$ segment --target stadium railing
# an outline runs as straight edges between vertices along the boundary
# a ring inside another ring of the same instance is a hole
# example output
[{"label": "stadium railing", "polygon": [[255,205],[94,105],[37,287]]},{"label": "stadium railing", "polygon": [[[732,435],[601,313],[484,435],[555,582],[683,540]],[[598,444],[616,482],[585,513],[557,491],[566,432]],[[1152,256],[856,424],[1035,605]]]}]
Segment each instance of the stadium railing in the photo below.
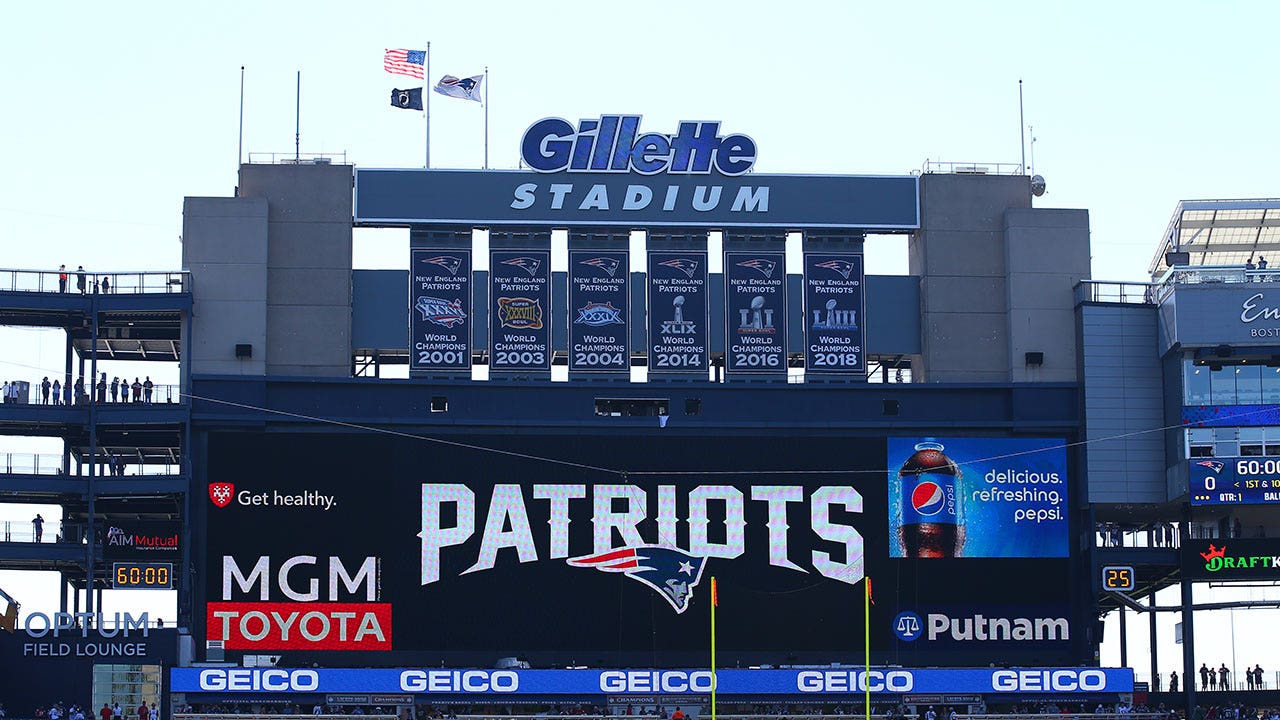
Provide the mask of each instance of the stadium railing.
[{"label": "stadium railing", "polygon": [[[0,268],[0,291],[78,294],[144,294],[190,292],[190,273],[186,271],[121,271],[99,272],[84,271],[85,291],[81,293],[78,285],[79,275],[75,270],[40,270]],[[60,274],[68,275],[65,290],[60,289]],[[108,280],[104,287],[102,279]]]}]

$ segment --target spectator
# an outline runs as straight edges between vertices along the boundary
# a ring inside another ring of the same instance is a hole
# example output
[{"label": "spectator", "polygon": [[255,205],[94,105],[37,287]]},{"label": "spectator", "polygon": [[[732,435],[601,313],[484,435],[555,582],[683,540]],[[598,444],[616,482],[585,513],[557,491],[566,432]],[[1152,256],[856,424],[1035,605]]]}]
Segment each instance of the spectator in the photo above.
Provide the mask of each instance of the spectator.
[{"label": "spectator", "polygon": [[1264,256],[1260,255],[1257,264],[1257,268],[1261,270],[1267,269],[1268,263]]},{"label": "spectator", "polygon": [[40,404],[48,405],[50,401],[51,384],[47,376],[45,376],[42,381],[41,385],[42,395],[42,403]]},{"label": "spectator", "polygon": [[1219,679],[1219,685],[1221,690],[1225,691],[1230,689],[1229,682],[1229,671],[1224,662],[1218,671]]},{"label": "spectator", "polygon": [[132,390],[132,402],[137,403],[141,402],[141,397],[143,385],[136,376],[131,388]]},{"label": "spectator", "polygon": [[4,381],[1,389],[0,387],[0,398],[2,398],[1,402],[7,405],[10,401],[10,385],[8,381]]},{"label": "spectator", "polygon": [[113,720],[122,720],[122,711],[118,701],[113,703],[112,710],[112,716]]},{"label": "spectator", "polygon": [[83,375],[82,377],[77,378],[74,385],[75,401],[76,404],[84,404],[87,400],[86,392]]},{"label": "spectator", "polygon": [[110,293],[111,284],[108,276],[102,276],[101,283],[102,293],[106,294]]},{"label": "spectator", "polygon": [[83,267],[81,264],[76,271],[77,277],[77,287],[81,295],[87,295],[87,284],[86,275]]},{"label": "spectator", "polygon": [[98,714],[102,720],[112,720],[112,711],[109,705],[105,701],[102,707]]},{"label": "spectator", "polygon": [[1263,681],[1263,671],[1259,664],[1256,664],[1253,673],[1255,680],[1256,689],[1260,690],[1265,689],[1265,684]]},{"label": "spectator", "polygon": [[96,386],[96,402],[101,403],[105,403],[106,399],[106,391],[107,385],[105,372],[103,372]]},{"label": "spectator", "polygon": [[62,387],[60,382],[56,377],[52,384],[53,405],[58,405],[62,404]]},{"label": "spectator", "polygon": [[146,703],[142,702],[139,706],[137,710],[138,720],[150,720],[149,715],[149,710]]},{"label": "spectator", "polygon": [[119,400],[120,381],[118,377],[113,377],[110,387],[111,397],[111,402],[116,404]]},{"label": "spectator", "polygon": [[66,405],[72,405],[72,393],[73,389],[72,384],[69,380],[66,384],[63,385],[63,403]]},{"label": "spectator", "polygon": [[1177,693],[1179,690],[1179,679],[1177,671],[1175,670],[1170,672],[1169,687],[1169,693]]},{"label": "spectator", "polygon": [[1209,689],[1210,680],[1209,679],[1211,674],[1207,667],[1207,664],[1203,663],[1199,671],[1201,682],[1201,691]]},{"label": "spectator", "polygon": [[32,521],[35,540],[36,544],[42,542],[44,520],[39,512]]},{"label": "spectator", "polygon": [[[146,376],[145,382],[143,384],[145,400],[145,403],[151,404],[152,400],[154,385],[149,376]],[[1240,522],[1237,519],[1237,524]]]},{"label": "spectator", "polygon": [[59,270],[59,292],[65,293],[67,288],[68,277],[65,264],[61,264]]}]

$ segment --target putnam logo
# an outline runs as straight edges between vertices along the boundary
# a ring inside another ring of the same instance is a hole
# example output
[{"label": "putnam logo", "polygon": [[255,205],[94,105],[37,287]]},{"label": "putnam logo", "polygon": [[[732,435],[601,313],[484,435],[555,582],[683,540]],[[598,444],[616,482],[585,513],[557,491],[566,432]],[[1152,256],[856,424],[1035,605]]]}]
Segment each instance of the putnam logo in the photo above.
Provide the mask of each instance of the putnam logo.
[{"label": "putnam logo", "polygon": [[234,496],[235,490],[234,484],[225,482],[209,483],[208,489],[210,500],[217,508],[224,508],[231,503]]},{"label": "putnam logo", "polygon": [[506,327],[523,330],[542,329],[544,325],[540,300],[520,297],[513,298],[501,297],[497,299],[498,309],[498,316],[502,327]]},{"label": "putnam logo", "polygon": [[912,493],[911,502],[916,512],[924,516],[930,516],[939,513],[945,505],[945,495],[940,485],[930,481],[923,481],[918,484]]}]

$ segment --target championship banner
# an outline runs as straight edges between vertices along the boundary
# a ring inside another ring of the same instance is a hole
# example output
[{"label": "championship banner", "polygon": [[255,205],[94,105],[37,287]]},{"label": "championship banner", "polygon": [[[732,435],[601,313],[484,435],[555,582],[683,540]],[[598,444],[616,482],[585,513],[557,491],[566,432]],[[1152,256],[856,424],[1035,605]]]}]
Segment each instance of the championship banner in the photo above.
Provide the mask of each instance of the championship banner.
[{"label": "championship banner", "polygon": [[569,325],[569,371],[630,373],[629,322],[629,277],[628,254],[627,250],[609,251],[574,250],[569,252],[569,283],[568,294],[571,317]]},{"label": "championship banner", "polygon": [[649,348],[648,369],[650,373],[706,373],[709,364],[707,264],[707,253],[702,251],[666,252],[648,252],[648,328]]},{"label": "championship banner", "polygon": [[767,374],[785,377],[787,373],[787,323],[785,252],[726,252],[724,258],[726,337],[725,367],[727,373],[744,374]]},{"label": "championship banner", "polygon": [[804,280],[805,374],[865,374],[865,308],[863,255],[856,253],[805,253],[804,258]]},{"label": "championship banner", "polygon": [[173,668],[170,672],[171,692],[404,692],[437,695],[505,696],[522,695],[583,695],[653,693],[681,696],[705,695],[715,688],[720,695],[769,694],[857,697],[868,690],[873,693],[1128,693],[1133,691],[1133,670],[1126,668],[939,668],[917,669],[894,668],[852,669],[719,669],[714,675],[707,669],[500,670],[433,668],[292,669],[284,668]]},{"label": "championship banner", "polygon": [[410,374],[426,371],[469,371],[471,367],[471,309],[471,250],[412,249],[411,254],[410,319]]},{"label": "championship banner", "polygon": [[550,252],[543,250],[503,250],[490,252],[490,372],[549,372],[551,365],[550,330]]}]

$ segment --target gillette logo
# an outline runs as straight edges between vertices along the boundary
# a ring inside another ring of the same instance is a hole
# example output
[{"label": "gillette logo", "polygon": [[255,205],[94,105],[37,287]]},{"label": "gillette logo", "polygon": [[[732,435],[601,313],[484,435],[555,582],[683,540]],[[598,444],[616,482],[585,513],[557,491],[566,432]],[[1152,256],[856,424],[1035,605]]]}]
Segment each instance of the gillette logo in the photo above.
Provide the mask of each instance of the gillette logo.
[{"label": "gillette logo", "polygon": [[714,172],[728,176],[742,175],[752,169],[757,156],[757,146],[751,138],[738,134],[721,137],[719,133],[720,123],[716,121],[679,122],[676,134],[639,133],[640,115],[604,115],[597,119],[581,119],[576,129],[569,121],[559,118],[548,118],[538,121],[527,130],[521,142],[521,153],[525,164],[534,171],[545,173],[559,172],[624,173],[634,172],[642,175],[671,174],[710,174]]}]

